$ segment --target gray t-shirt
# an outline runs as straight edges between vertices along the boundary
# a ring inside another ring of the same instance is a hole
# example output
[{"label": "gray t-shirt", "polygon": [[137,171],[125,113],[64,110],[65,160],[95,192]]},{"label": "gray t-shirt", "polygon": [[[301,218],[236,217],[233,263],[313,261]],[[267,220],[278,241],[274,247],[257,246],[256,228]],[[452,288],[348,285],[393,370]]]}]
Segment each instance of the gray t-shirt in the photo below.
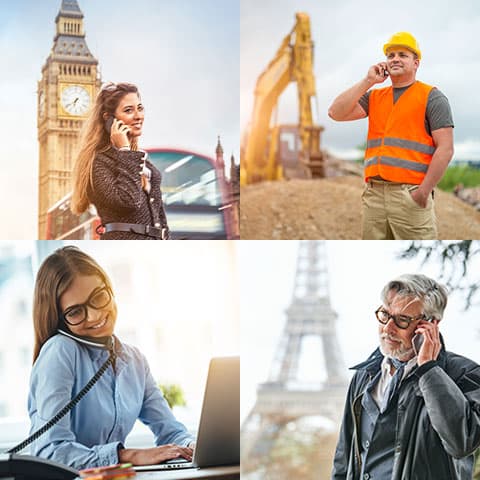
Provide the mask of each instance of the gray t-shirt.
[{"label": "gray t-shirt", "polygon": [[[430,91],[428,98],[425,119],[425,128],[430,136],[431,132],[440,128],[450,127],[454,127],[453,118],[448,99],[442,92],[435,88]],[[365,111],[368,117],[369,109],[369,98],[371,93],[371,89],[363,95],[358,102]],[[393,89],[394,104],[398,99],[411,85]]]}]

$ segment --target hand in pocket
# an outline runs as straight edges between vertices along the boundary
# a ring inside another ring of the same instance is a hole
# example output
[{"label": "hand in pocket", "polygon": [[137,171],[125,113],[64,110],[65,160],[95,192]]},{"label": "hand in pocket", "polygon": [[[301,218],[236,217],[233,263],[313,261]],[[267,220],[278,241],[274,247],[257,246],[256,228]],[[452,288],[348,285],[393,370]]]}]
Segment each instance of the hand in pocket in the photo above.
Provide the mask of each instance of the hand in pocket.
[{"label": "hand in pocket", "polygon": [[408,191],[414,201],[420,206],[420,207],[425,208],[427,207],[428,197],[429,194],[423,194],[419,188],[417,188],[412,191]]}]

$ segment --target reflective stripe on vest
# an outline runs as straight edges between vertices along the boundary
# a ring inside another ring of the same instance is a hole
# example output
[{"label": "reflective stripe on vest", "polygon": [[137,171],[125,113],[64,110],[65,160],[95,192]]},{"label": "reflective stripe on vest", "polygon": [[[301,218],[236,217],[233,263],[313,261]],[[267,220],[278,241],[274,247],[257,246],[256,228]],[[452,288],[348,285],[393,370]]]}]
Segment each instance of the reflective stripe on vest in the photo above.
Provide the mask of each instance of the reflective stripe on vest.
[{"label": "reflective stripe on vest", "polygon": [[[395,146],[424,153],[433,155],[435,151],[435,147],[417,142],[398,138],[386,137],[388,138],[384,138],[384,145],[389,146]],[[381,138],[377,139],[367,140],[367,148],[379,147],[382,143],[382,139]]]},{"label": "reflective stripe on vest", "polygon": [[428,165],[426,165],[408,160],[391,157],[384,157],[373,157],[365,160],[365,166],[368,166],[380,164],[384,165],[393,166],[415,171],[420,172],[426,173],[428,169]]},{"label": "reflective stripe on vest", "polygon": [[435,149],[433,139],[424,128],[425,116],[429,93],[433,87],[417,82],[402,93],[395,104],[393,104],[393,87],[372,90],[369,101],[369,127],[365,157],[365,180],[371,177],[378,176],[390,181],[402,183],[421,184],[426,173]]}]

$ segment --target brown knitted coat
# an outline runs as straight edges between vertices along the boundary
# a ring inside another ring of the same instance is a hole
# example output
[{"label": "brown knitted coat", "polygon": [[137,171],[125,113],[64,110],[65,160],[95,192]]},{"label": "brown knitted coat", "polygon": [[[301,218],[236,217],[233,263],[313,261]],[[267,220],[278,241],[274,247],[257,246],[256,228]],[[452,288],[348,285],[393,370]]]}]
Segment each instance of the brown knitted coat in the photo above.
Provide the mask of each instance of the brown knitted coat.
[{"label": "brown knitted coat", "polygon": [[[142,189],[140,172],[143,164],[143,152],[137,151],[120,151],[111,147],[107,151],[98,153],[94,159],[92,175],[93,185],[90,185],[87,193],[90,201],[95,206],[103,224],[112,223],[127,223],[148,225],[163,228],[168,227],[162,200],[161,185],[161,173],[154,165],[147,160],[146,165],[151,171],[151,189],[149,194]],[[116,231],[103,234],[101,238],[107,240],[152,240],[156,238],[133,233]]]}]

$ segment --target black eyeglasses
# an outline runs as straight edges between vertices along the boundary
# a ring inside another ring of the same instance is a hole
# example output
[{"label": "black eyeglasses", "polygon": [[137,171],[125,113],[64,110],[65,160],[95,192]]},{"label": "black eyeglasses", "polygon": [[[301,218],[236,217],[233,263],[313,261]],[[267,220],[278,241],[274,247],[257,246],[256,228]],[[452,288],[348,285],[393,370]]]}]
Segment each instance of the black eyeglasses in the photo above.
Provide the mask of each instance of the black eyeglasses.
[{"label": "black eyeglasses", "polygon": [[402,315],[393,315],[386,311],[382,305],[375,312],[376,318],[381,324],[386,325],[391,318],[397,327],[401,329],[407,329],[411,323],[418,320],[425,319],[425,315],[417,316],[419,317],[414,317]]},{"label": "black eyeglasses", "polygon": [[111,303],[113,297],[110,289],[106,286],[95,289],[89,296],[85,303],[74,305],[68,308],[62,313],[62,317],[67,324],[75,326],[80,324],[86,320],[88,315],[88,307],[98,310],[105,308]]}]

